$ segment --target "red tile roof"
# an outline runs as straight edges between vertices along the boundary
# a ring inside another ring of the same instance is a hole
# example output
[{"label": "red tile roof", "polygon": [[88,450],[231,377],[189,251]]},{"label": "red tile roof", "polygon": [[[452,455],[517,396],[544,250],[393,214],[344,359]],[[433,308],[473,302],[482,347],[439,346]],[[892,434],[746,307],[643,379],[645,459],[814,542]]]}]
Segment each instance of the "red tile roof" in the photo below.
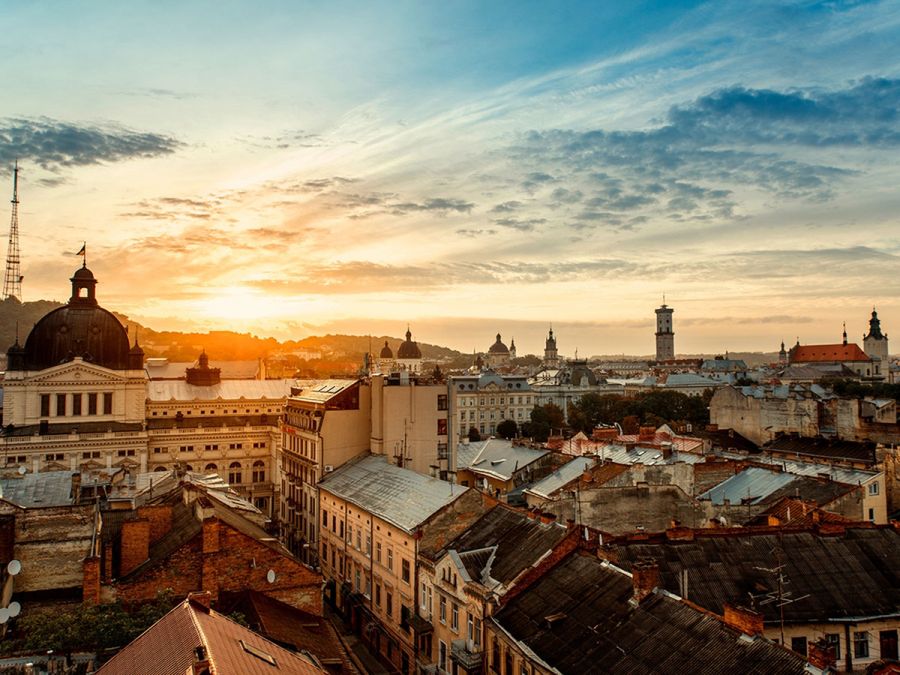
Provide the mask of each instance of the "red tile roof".
[{"label": "red tile roof", "polygon": [[790,359],[791,363],[832,362],[847,362],[872,361],[857,344],[839,344],[795,346],[791,351]]},{"label": "red tile roof", "polygon": [[294,675],[318,675],[324,672],[305,657],[285,649],[195,601],[185,600],[123,649],[97,671],[98,675],[183,675],[190,672],[195,659],[195,648],[204,646],[212,671],[218,675],[274,675],[282,673]]}]

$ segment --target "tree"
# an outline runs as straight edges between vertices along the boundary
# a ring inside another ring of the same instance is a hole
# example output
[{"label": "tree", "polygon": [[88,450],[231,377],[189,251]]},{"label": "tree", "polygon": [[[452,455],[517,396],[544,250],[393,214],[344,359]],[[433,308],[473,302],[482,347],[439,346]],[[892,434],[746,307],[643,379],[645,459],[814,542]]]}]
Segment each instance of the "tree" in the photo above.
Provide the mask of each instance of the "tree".
[{"label": "tree", "polygon": [[468,440],[471,442],[477,442],[481,441],[481,436],[479,430],[475,426],[471,426],[468,432]]},{"label": "tree", "polygon": [[539,442],[545,442],[553,431],[557,430],[561,431],[567,427],[562,409],[557,405],[551,402],[543,405],[535,406],[532,410],[530,416],[530,422],[522,425],[523,434],[529,436]]},{"label": "tree", "polygon": [[516,437],[518,432],[518,424],[513,420],[504,419],[497,426],[497,432],[500,437],[507,439],[511,439]]}]

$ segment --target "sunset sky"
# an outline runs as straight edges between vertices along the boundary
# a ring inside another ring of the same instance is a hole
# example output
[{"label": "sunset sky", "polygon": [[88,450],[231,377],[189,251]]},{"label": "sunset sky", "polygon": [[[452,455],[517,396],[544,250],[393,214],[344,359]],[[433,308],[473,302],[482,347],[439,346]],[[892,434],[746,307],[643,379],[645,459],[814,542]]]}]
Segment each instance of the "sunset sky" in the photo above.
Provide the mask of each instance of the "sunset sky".
[{"label": "sunset sky", "polygon": [[897,2],[421,2],[0,2],[0,170],[4,239],[13,160],[20,161],[20,217],[24,299],[65,299],[83,240],[102,304],[157,329],[201,330],[227,328],[285,339],[329,332],[402,335],[409,321],[415,339],[468,351],[487,349],[498,331],[524,352],[538,352],[551,322],[563,354],[652,353],[654,309],[665,295],[674,309],[678,353],[777,349],[780,341],[839,342],[842,322],[859,342],[874,304],[887,334],[900,336],[900,7]]}]

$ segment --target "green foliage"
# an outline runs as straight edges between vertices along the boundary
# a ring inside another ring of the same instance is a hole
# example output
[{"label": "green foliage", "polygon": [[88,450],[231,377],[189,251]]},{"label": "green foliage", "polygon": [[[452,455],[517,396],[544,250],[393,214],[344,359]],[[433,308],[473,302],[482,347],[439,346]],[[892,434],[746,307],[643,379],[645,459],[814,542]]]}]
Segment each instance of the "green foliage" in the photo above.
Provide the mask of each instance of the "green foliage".
[{"label": "green foliage", "polygon": [[633,398],[627,398],[620,395],[587,393],[569,406],[569,423],[573,430],[579,430],[589,435],[595,426],[602,424],[610,425],[618,422],[626,433],[635,433],[640,423],[657,427],[665,423],[672,424],[689,423],[702,426],[709,422],[708,408],[712,393],[710,389],[699,397],[693,397],[677,392],[660,390],[641,393]]},{"label": "green foliage", "polygon": [[518,424],[513,420],[504,419],[497,426],[497,434],[503,438],[508,439],[515,438],[518,432]]},{"label": "green foliage", "polygon": [[479,431],[475,426],[471,426],[468,432],[468,440],[471,442],[477,442],[481,441],[481,435]]},{"label": "green foliage", "polygon": [[16,621],[15,638],[4,640],[0,648],[5,653],[16,651],[42,651],[51,649],[59,653],[68,653],[84,650],[102,650],[125,646],[173,608],[172,592],[165,591],[158,594],[156,600],[129,611],[120,603],[93,606],[84,605],[71,609],[37,612],[25,614]]},{"label": "green foliage", "polygon": [[564,431],[567,427],[562,409],[557,405],[551,402],[540,406],[536,406],[531,410],[530,421],[522,424],[522,435],[529,437],[539,442],[545,442],[553,431]]},{"label": "green foliage", "polygon": [[837,396],[856,397],[860,398],[864,397],[885,398],[900,400],[900,384],[877,383],[869,384],[864,384],[854,380],[839,378],[830,378],[821,381],[821,385],[832,390]]}]

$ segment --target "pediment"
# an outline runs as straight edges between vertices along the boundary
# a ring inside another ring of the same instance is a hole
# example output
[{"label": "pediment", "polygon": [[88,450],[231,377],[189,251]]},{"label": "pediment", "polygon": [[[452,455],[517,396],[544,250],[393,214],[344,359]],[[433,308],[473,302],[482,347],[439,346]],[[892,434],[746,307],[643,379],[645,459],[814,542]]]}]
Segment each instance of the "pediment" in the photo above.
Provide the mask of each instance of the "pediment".
[{"label": "pediment", "polygon": [[46,384],[63,384],[97,382],[120,383],[127,382],[128,378],[115,371],[76,358],[75,361],[67,362],[41,371],[36,375],[27,378],[30,382]]}]

